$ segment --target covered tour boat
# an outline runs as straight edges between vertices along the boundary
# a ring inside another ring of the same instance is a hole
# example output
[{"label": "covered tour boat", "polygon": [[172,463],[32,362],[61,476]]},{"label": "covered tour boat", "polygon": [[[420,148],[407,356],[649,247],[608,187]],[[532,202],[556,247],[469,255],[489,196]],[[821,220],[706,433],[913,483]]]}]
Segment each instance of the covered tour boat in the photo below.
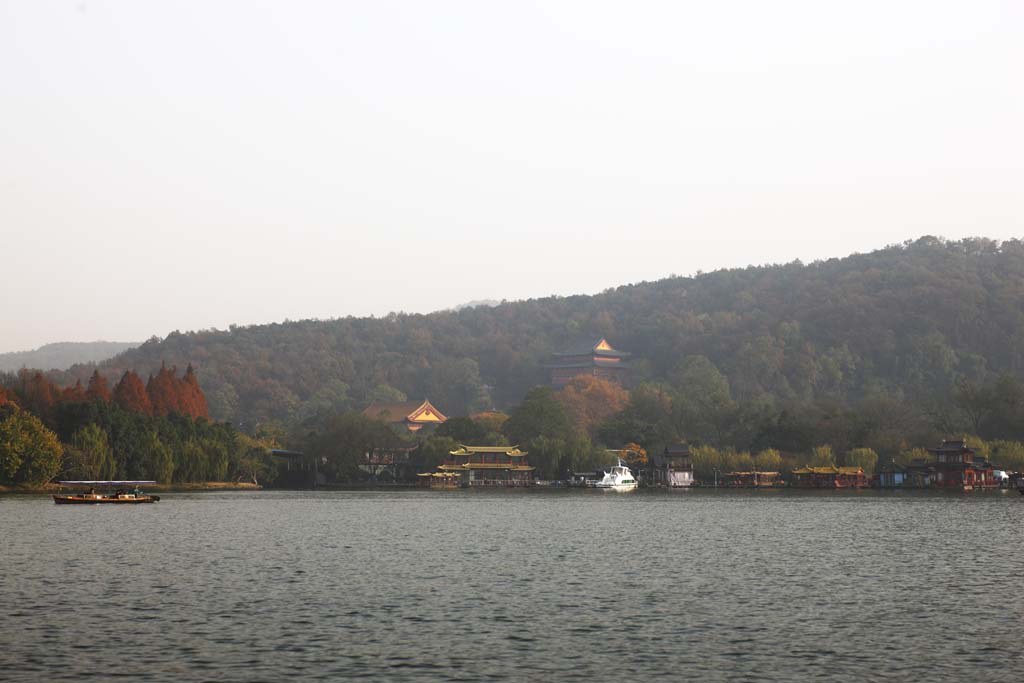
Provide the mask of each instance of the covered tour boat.
[{"label": "covered tour boat", "polygon": [[[144,494],[139,487],[143,485],[156,484],[154,480],[67,480],[56,482],[61,485],[89,487],[85,492],[52,494],[55,504],[84,504],[88,505],[103,504],[135,504],[154,503],[160,500],[160,496]],[[97,492],[97,487],[105,490]]]}]

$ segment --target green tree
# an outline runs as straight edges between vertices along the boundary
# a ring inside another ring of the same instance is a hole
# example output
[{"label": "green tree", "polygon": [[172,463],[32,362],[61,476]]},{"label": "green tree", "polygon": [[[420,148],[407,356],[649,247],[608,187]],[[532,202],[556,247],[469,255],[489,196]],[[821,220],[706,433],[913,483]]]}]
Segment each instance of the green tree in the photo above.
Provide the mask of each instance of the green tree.
[{"label": "green tree", "polygon": [[783,463],[781,455],[779,451],[774,449],[766,449],[761,451],[754,456],[754,462],[757,470],[765,472],[781,471]]},{"label": "green tree", "polygon": [[65,453],[69,472],[73,476],[93,480],[114,479],[116,466],[106,432],[95,423],[91,422],[74,433],[71,440],[71,447],[66,449]]},{"label": "green tree", "polygon": [[865,473],[870,474],[874,472],[878,463],[879,457],[875,451],[869,448],[856,448],[849,451],[845,454],[844,461],[845,466],[862,468]]},{"label": "green tree", "polygon": [[51,480],[60,471],[63,454],[63,449],[56,435],[44,426],[38,418],[12,404],[0,408],[0,482],[8,484],[39,486]]},{"label": "green tree", "polygon": [[833,451],[831,446],[826,444],[817,446],[812,449],[809,466],[820,467],[835,466],[835,461]]},{"label": "green tree", "polygon": [[503,430],[513,444],[523,444],[537,437],[548,439],[564,440],[571,434],[572,428],[564,407],[555,397],[553,391],[547,387],[536,387],[528,392],[521,403],[510,411],[509,418],[503,426]]}]

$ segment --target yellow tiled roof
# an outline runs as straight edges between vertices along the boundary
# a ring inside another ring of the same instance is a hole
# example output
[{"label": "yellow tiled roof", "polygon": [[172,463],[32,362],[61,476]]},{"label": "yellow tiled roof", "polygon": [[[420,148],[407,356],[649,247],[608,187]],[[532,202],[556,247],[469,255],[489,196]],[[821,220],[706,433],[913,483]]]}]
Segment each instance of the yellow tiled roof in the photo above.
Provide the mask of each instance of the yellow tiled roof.
[{"label": "yellow tiled roof", "polygon": [[793,474],[835,474],[854,475],[864,473],[861,467],[840,467],[834,466],[814,467],[808,466],[792,470]]}]

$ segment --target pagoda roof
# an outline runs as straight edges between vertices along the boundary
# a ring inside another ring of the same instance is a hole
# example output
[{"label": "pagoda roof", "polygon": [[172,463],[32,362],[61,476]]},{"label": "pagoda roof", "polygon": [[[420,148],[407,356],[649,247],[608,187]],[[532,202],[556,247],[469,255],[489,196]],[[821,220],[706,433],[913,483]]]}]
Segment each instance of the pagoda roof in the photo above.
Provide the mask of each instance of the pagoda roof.
[{"label": "pagoda roof", "polygon": [[597,367],[613,367],[626,368],[630,367],[628,362],[601,358],[593,358],[585,361],[577,361],[561,363],[550,363],[545,365],[546,368],[570,368]]},{"label": "pagoda roof", "polygon": [[968,446],[966,440],[958,439],[960,440],[944,440],[938,448],[932,449],[928,449],[929,452],[934,454],[945,453],[959,453],[968,452],[973,453],[975,450]]},{"label": "pagoda roof", "polygon": [[572,356],[598,355],[609,357],[623,358],[631,356],[631,353],[615,350],[603,337],[593,341],[581,341],[562,351],[552,354],[557,357]]},{"label": "pagoda roof", "polygon": [[448,472],[455,471],[464,471],[480,469],[507,470],[508,471],[533,471],[535,467],[527,465],[517,465],[506,463],[465,463],[463,464],[443,464],[438,466],[439,470]]},{"label": "pagoda roof", "polygon": [[448,419],[427,400],[425,399],[421,401],[411,401],[396,403],[373,402],[361,413],[365,416],[375,419],[382,419],[386,422],[394,423],[407,422],[444,422]]},{"label": "pagoda roof", "polygon": [[450,455],[459,456],[481,453],[502,454],[514,457],[527,456],[527,452],[522,451],[516,446],[471,446],[461,445],[458,449],[449,452]]}]

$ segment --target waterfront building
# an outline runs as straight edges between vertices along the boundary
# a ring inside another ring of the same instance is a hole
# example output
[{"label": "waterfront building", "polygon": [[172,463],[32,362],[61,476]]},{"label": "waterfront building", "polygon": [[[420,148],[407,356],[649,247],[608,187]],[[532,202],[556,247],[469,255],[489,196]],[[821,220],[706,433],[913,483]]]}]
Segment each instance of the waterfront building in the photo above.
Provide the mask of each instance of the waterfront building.
[{"label": "waterfront building", "polygon": [[[528,454],[514,446],[462,446],[457,449],[449,452],[449,458],[442,464],[438,466],[436,472],[419,473],[421,480],[429,482],[447,479],[447,486],[456,485],[471,487],[527,487],[533,485],[533,472],[535,468],[529,465],[526,458]],[[447,477],[437,477],[438,472]]]},{"label": "waterfront building", "polygon": [[378,419],[411,432],[416,432],[428,425],[437,425],[445,422],[448,418],[427,400],[396,403],[373,402],[362,412],[364,416],[374,419]]},{"label": "waterfront building", "polygon": [[551,362],[545,366],[549,371],[551,387],[562,388],[577,376],[588,375],[615,382],[623,386],[628,385],[630,377],[629,357],[633,354],[614,349],[604,337],[594,341],[587,341],[553,354]]},{"label": "waterfront building", "polygon": [[418,448],[418,443],[410,446],[399,446],[384,448],[375,448],[364,453],[364,457],[359,464],[360,469],[370,475],[376,480],[382,477],[386,479],[397,480],[404,477],[408,471],[412,452]]},{"label": "waterfront building", "polygon": [[665,447],[663,453],[654,455],[651,459],[648,471],[649,480],[652,485],[676,488],[683,488],[692,486],[694,482],[692,458],[689,446],[683,443]]},{"label": "waterfront building", "polygon": [[907,468],[899,465],[894,461],[882,467],[875,481],[879,488],[908,488],[910,484]]},{"label": "waterfront building", "polygon": [[730,472],[725,474],[725,486],[737,488],[761,488],[780,487],[784,485],[780,472],[774,471],[740,471]]},{"label": "waterfront building", "polygon": [[832,465],[820,467],[803,467],[792,470],[793,480],[793,486],[800,488],[862,488],[868,486],[868,479],[861,467],[840,467]]},{"label": "waterfront building", "polygon": [[977,457],[974,450],[968,447],[966,441],[962,440],[946,440],[937,448],[928,450],[937,458],[932,466],[935,471],[933,485],[942,488],[952,488],[964,490],[971,490],[975,488],[997,488],[999,484],[994,475],[995,467],[985,459]]}]

